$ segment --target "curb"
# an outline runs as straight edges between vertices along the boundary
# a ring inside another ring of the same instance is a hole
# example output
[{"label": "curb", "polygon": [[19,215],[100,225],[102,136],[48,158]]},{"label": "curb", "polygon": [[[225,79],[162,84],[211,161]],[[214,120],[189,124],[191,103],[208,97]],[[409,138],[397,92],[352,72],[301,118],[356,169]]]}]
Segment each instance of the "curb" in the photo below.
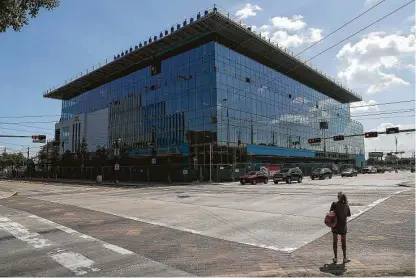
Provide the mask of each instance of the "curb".
[{"label": "curb", "polygon": [[16,191],[12,192],[8,192],[8,194],[4,192],[0,192],[0,199],[6,199],[17,195],[19,193]]}]

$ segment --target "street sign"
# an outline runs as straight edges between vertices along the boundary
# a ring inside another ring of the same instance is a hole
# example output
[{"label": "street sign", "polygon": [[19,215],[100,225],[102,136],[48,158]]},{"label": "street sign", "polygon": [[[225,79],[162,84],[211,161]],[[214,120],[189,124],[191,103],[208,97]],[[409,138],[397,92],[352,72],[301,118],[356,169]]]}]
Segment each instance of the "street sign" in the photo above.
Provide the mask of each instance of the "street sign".
[{"label": "street sign", "polygon": [[389,128],[386,128],[386,134],[390,134],[399,133],[399,127],[393,127]]},{"label": "street sign", "polygon": [[152,162],[151,160],[152,164],[156,164],[156,158],[152,158]]},{"label": "street sign", "polygon": [[120,167],[120,166],[117,162],[114,166],[114,170],[117,171],[119,171]]},{"label": "street sign", "polygon": [[369,152],[369,157],[375,158],[378,157],[383,157],[383,152]]}]

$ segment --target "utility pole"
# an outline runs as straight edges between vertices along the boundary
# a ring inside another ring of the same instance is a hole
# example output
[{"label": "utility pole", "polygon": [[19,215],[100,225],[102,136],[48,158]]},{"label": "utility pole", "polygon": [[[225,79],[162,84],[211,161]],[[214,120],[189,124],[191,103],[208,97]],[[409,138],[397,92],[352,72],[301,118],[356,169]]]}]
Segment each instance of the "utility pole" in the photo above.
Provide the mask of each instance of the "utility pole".
[{"label": "utility pole", "polygon": [[46,142],[46,146],[47,150],[46,155],[46,168],[48,172],[48,180],[49,178],[49,145],[47,140]]}]

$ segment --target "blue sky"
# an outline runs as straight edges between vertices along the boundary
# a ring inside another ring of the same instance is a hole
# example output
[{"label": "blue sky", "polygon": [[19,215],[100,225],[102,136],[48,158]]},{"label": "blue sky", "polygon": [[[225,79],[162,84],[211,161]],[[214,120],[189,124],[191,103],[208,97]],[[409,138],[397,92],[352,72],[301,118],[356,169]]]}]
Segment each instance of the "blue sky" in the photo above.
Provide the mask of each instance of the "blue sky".
[{"label": "blue sky", "polygon": [[[54,121],[59,119],[61,102],[42,98],[43,91],[61,84],[66,80],[141,41],[215,4],[208,1],[155,1],[62,0],[60,6],[52,11],[43,11],[18,33],[10,29],[0,37],[0,134],[21,134],[28,135],[47,132],[48,137],[53,138]],[[414,65],[415,37],[413,28],[415,7],[413,3],[311,61],[313,65],[346,84],[356,92],[362,95],[365,102],[357,105],[376,104],[414,99],[415,70]],[[378,2],[374,0],[291,0],[267,0],[261,1],[220,1],[214,2],[235,17],[240,17],[244,22],[274,41],[296,53],[302,50]],[[387,114],[399,110],[414,109],[414,101],[400,104],[361,107],[354,110],[355,118],[364,124],[365,130],[381,129],[394,124],[403,127],[414,126],[414,112]],[[306,60],[409,1],[397,0],[387,0],[368,13],[302,54],[301,59]],[[31,146],[34,152],[39,145],[33,145],[29,139],[10,139],[0,138],[0,148],[6,145],[8,149],[17,150]],[[390,136],[366,141],[367,150],[380,149],[391,150],[394,146],[394,138]],[[414,135],[401,134],[399,138],[399,149],[414,150]],[[47,117],[31,118],[12,118],[27,115],[52,115]],[[369,112],[378,113],[373,117],[367,116]]]}]

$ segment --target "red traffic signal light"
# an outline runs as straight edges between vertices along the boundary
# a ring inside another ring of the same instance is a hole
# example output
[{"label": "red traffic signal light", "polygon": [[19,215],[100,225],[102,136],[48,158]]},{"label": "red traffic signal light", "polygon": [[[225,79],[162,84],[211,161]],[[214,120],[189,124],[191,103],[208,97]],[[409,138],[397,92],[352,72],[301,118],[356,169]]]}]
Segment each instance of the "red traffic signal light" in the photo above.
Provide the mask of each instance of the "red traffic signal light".
[{"label": "red traffic signal light", "polygon": [[364,134],[365,138],[369,138],[378,137],[378,132],[374,131],[372,132],[367,132]]},{"label": "red traffic signal light", "polygon": [[337,136],[333,136],[333,140],[336,141],[341,141],[345,139],[344,136],[345,135],[335,135]]},{"label": "red traffic signal light", "polygon": [[310,138],[312,139],[308,139],[308,143],[311,144],[320,143],[321,142],[321,138]]}]

